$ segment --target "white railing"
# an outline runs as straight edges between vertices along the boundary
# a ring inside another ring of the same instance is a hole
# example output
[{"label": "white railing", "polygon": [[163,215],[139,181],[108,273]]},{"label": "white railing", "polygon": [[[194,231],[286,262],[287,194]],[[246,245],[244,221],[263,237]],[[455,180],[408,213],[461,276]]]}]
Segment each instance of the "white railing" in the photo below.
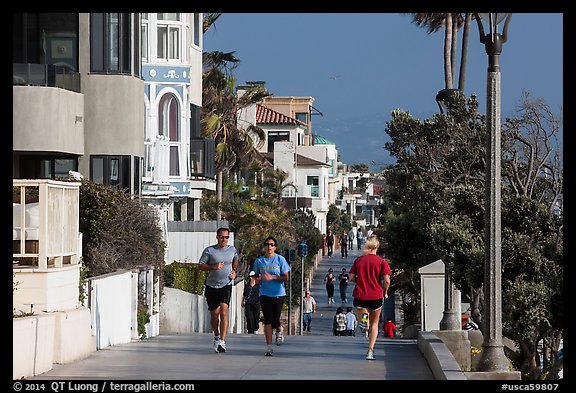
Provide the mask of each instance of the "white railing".
[{"label": "white railing", "polygon": [[29,180],[13,179],[13,188],[19,188],[19,198],[13,199],[13,268],[20,268],[34,267],[40,270],[46,270],[50,267],[60,267],[78,264],[81,256],[81,234],[79,230],[79,189],[80,183],[49,180]]}]

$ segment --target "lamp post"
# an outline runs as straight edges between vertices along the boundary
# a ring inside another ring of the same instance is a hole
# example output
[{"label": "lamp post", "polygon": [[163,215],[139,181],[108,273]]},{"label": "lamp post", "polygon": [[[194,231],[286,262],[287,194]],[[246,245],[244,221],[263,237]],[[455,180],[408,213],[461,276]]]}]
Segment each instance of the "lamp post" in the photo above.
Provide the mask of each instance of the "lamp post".
[{"label": "lamp post", "polygon": [[[443,317],[439,324],[440,330],[461,330],[460,310],[458,309],[460,306],[460,291],[456,289],[449,274],[449,264],[445,262],[444,285],[444,306]],[[450,101],[455,96],[461,93],[461,91],[457,89],[444,89],[439,91],[436,96],[436,100],[442,113],[447,113]]]},{"label": "lamp post", "polygon": [[[485,49],[488,56],[487,83],[487,106],[486,110],[488,133],[486,144],[486,158],[487,166],[486,170],[485,219],[485,243],[484,290],[485,307],[483,311],[483,348],[477,367],[477,371],[509,371],[509,362],[505,355],[502,340],[502,303],[501,278],[501,167],[500,90],[500,74],[499,57],[501,53],[503,44],[507,39],[507,30],[512,14],[487,13],[489,14],[476,14],[481,43],[485,45]],[[481,17],[489,24],[489,33],[485,35]],[[498,25],[505,17],[505,22],[502,34],[498,34]]]}]

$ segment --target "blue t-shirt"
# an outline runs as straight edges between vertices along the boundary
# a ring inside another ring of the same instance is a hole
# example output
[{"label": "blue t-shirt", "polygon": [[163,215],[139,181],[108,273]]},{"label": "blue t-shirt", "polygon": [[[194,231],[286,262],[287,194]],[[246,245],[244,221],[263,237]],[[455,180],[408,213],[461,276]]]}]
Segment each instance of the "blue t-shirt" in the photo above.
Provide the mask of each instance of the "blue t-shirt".
[{"label": "blue t-shirt", "polygon": [[[253,269],[257,276],[262,275],[266,272],[273,275],[280,276],[290,271],[290,267],[284,257],[278,254],[274,254],[272,258],[267,259],[264,255],[257,258],[254,264]],[[260,295],[263,295],[271,297],[285,296],[286,292],[284,282],[273,280],[266,280],[262,277],[260,284]]]}]

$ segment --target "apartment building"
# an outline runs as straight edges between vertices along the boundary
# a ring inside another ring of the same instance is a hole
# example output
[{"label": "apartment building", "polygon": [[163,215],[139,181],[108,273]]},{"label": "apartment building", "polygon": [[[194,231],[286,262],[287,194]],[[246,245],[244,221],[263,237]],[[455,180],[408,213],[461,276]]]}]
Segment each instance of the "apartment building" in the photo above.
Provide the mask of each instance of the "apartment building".
[{"label": "apartment building", "polygon": [[140,15],[131,13],[13,13],[13,178],[52,179],[66,178],[70,170],[80,172],[84,177],[136,195],[140,193],[141,166],[144,150],[142,139],[144,127],[144,107],[142,103],[144,84],[141,73],[140,36]]}]

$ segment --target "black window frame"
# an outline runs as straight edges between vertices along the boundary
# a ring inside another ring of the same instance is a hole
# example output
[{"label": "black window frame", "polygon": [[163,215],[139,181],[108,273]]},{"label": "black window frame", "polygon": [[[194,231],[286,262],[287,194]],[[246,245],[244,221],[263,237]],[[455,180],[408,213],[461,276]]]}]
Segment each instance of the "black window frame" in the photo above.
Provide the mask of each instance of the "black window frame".
[{"label": "black window frame", "polygon": [[290,132],[288,131],[269,131],[267,135],[268,142],[267,146],[267,150],[269,153],[274,152],[274,143],[280,141],[290,141]]},{"label": "black window frame", "polygon": [[[132,31],[136,32],[135,28],[131,27],[135,20],[139,20],[139,18],[131,18],[131,13],[90,13],[90,72],[95,73],[117,74],[124,75],[131,75],[134,64],[142,60],[139,58],[133,60],[133,56],[138,53],[139,49],[132,50]],[[113,68],[111,64],[111,60],[109,55],[111,50],[108,38],[111,34],[112,14],[118,14],[118,34],[117,41],[118,51],[117,55],[118,61],[117,69]],[[135,74],[139,75],[139,70],[135,69]],[[138,25],[138,36],[140,27]]]},{"label": "black window frame", "polygon": [[56,160],[67,160],[72,161],[72,170],[76,172],[78,171],[78,157],[63,156],[57,155],[25,155],[20,157],[20,163],[19,178],[46,179],[47,177],[43,176],[41,164],[44,161],[49,161],[49,167],[50,176],[49,179],[55,180],[65,178],[69,176],[56,177]]},{"label": "black window frame", "polygon": [[[97,159],[103,159],[103,179],[102,183],[109,185],[116,190],[122,190],[132,194],[132,185],[131,176],[132,170],[131,155],[90,155],[90,172],[89,176],[91,181],[97,182],[94,178],[94,161]],[[116,181],[110,178],[111,164],[112,160],[118,160],[118,165],[117,172],[118,180]]]}]

